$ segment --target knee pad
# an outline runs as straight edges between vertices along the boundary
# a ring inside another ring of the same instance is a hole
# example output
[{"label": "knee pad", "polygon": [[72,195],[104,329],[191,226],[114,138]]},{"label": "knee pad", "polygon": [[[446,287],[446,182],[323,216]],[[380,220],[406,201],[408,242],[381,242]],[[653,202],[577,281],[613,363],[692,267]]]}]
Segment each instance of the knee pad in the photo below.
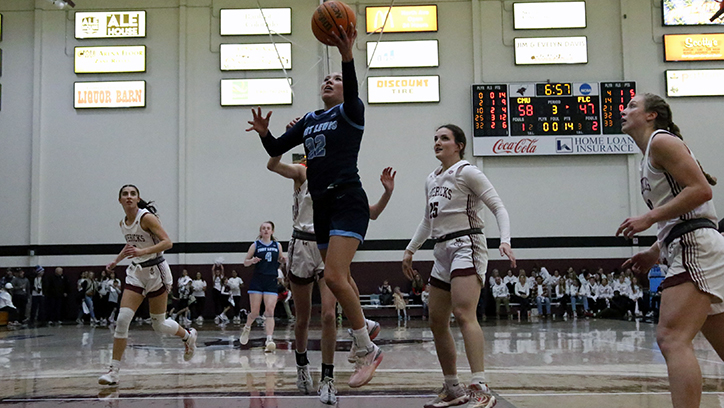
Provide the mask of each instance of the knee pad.
[{"label": "knee pad", "polygon": [[128,331],[134,315],[135,314],[133,310],[127,307],[123,307],[119,310],[116,322],[116,326],[114,336],[116,338],[120,338],[124,339],[128,338]]},{"label": "knee pad", "polygon": [[166,319],[165,314],[150,314],[152,321],[152,326],[155,331],[159,333],[171,335],[175,335],[178,330],[179,326],[177,322],[171,319]]}]

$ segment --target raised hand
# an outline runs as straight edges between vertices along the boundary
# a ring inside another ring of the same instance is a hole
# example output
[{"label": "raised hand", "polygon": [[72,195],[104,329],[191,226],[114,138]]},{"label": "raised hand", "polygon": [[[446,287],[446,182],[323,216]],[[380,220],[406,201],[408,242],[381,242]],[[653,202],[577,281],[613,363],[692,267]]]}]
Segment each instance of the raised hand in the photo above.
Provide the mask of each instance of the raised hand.
[{"label": "raised hand", "polygon": [[396,171],[394,171],[392,167],[386,167],[383,171],[380,177],[380,181],[382,184],[386,192],[390,192],[391,193],[394,189]]},{"label": "raised hand", "polygon": [[350,23],[346,30],[341,25],[337,28],[341,35],[337,35],[334,31],[330,33],[330,37],[335,46],[339,49],[343,62],[348,62],[353,60],[353,52],[354,46],[357,36],[357,31],[354,25]]},{"label": "raised hand", "polygon": [[247,122],[252,126],[246,129],[247,132],[251,131],[255,131],[262,137],[266,137],[268,134],[268,130],[269,120],[272,114],[272,111],[269,111],[266,116],[262,116],[262,112],[260,106],[256,110],[254,109],[251,110],[253,118],[252,121]]}]

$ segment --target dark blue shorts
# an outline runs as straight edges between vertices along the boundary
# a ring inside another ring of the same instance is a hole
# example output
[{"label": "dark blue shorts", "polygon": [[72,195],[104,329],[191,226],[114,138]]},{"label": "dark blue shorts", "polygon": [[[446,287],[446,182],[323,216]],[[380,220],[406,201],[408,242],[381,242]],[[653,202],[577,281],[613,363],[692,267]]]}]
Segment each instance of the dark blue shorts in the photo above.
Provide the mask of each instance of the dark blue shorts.
[{"label": "dark blue shorts", "polygon": [[330,236],[343,236],[355,238],[362,243],[366,234],[370,216],[368,199],[365,192],[361,186],[356,185],[346,188],[342,187],[328,191],[323,195],[313,199],[314,223],[317,245],[319,249],[327,249]]},{"label": "dark blue shorts", "polygon": [[253,275],[251,281],[249,285],[248,293],[254,293],[266,295],[270,294],[277,295],[277,275],[263,275],[258,273]]}]

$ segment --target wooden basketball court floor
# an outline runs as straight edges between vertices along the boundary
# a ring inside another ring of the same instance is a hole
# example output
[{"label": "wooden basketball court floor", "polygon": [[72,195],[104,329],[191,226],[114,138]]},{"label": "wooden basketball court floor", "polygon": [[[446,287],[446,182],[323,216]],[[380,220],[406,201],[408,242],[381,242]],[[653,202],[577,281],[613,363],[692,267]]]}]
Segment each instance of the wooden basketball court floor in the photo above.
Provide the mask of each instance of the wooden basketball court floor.
[{"label": "wooden basketball court floor", "polygon": [[[181,342],[174,338],[161,338],[147,325],[132,325],[119,388],[108,388],[97,385],[97,377],[105,371],[111,355],[112,332],[108,328],[70,325],[9,331],[0,328],[0,404],[13,407],[182,407],[186,408],[235,407],[323,407],[316,395],[304,396],[297,392],[292,325],[278,322],[275,334],[278,350],[272,354],[263,353],[263,330],[255,325],[249,344],[241,348],[238,342],[239,326],[228,325],[225,329],[208,322],[199,328],[199,348],[191,362],[183,362]],[[623,407],[644,407],[659,408],[671,406],[665,362],[655,342],[655,326],[650,323],[591,319],[540,321],[528,322],[490,321],[481,323],[485,332],[486,368],[489,385],[498,397],[500,408]],[[384,328],[377,341],[385,352],[384,360],[370,384],[354,390],[345,385],[354,366],[346,362],[349,339],[345,328],[339,328],[335,370],[339,399],[338,406],[344,408],[371,407],[422,407],[441,385],[442,379],[430,331],[422,320],[414,320],[402,325],[396,320],[381,320]],[[702,407],[724,407],[724,364],[700,335],[694,342],[705,379]],[[311,329],[309,355],[316,384],[319,379],[320,354],[319,345],[320,328],[318,323]],[[470,374],[458,329],[453,329],[459,352],[457,361],[462,382],[468,382]]]}]

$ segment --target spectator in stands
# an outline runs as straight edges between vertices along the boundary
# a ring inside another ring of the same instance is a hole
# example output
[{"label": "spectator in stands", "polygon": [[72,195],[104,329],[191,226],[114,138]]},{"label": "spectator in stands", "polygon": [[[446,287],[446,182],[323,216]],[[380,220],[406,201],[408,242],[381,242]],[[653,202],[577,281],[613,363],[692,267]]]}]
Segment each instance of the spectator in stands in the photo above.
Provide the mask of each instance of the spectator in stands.
[{"label": "spectator in stands", "polygon": [[[13,269],[11,268],[7,268],[5,276],[0,280],[0,284],[4,287],[5,287],[7,283],[11,283],[15,276],[14,277]],[[11,295],[13,294],[9,292]]]},{"label": "spectator in stands", "polygon": [[181,276],[178,278],[177,283],[179,291],[182,287],[185,287],[192,280],[189,276],[188,272],[185,268],[184,270],[183,268]]},{"label": "spectator in stands", "polygon": [[571,302],[572,312],[572,317],[578,317],[577,308],[577,304],[583,303],[584,315],[588,315],[589,311],[588,298],[589,293],[590,295],[590,287],[586,282],[586,285],[582,285],[579,279],[577,278],[572,280],[572,284],[569,288],[569,294]]},{"label": "spectator in stands", "polygon": [[618,275],[618,279],[613,282],[613,288],[614,292],[616,291],[620,292],[621,296],[629,297],[630,287],[630,283],[626,283],[626,277],[624,273]]},{"label": "spectator in stands", "polygon": [[619,291],[614,291],[614,295],[610,303],[609,307],[600,312],[599,316],[602,318],[623,319],[628,309],[628,301],[629,299],[621,295]]},{"label": "spectator in stands", "polygon": [[383,305],[392,305],[393,301],[393,292],[392,288],[387,280],[384,280],[383,284],[378,289],[380,297],[380,303]]},{"label": "spectator in stands", "polygon": [[518,282],[520,282],[520,278],[523,277],[525,278],[525,284],[527,285],[528,289],[532,289],[535,284],[534,280],[530,279],[525,270],[523,269],[519,269],[518,274]]},{"label": "spectator in stands", "polygon": [[633,312],[635,317],[640,317],[647,313],[643,299],[644,294],[642,289],[638,283],[638,280],[635,276],[631,278],[631,288],[629,292],[629,298],[634,304],[634,310]]},{"label": "spectator in stands", "polygon": [[120,299],[122,291],[121,287],[120,280],[116,279],[108,279],[111,284],[108,289],[108,296],[109,314],[108,319],[109,323],[114,323],[117,311],[118,311]]},{"label": "spectator in stands", "polygon": [[407,321],[408,317],[406,309],[407,304],[399,287],[395,286],[393,294],[393,301],[396,311],[397,311],[398,321],[403,321],[401,320]]},{"label": "spectator in stands", "polygon": [[609,307],[610,307],[610,302],[614,295],[614,291],[612,286],[604,275],[599,286],[598,291],[597,310],[598,308],[599,312]]},{"label": "spectator in stands", "polygon": [[[568,293],[567,283],[566,279],[560,278],[558,283],[555,287],[555,301],[559,302],[562,317],[567,317],[567,308],[570,301],[570,297]],[[554,273],[558,271],[556,270]]]},{"label": "spectator in stands", "polygon": [[54,274],[47,279],[46,284],[45,292],[48,310],[47,311],[48,320],[52,323],[54,322],[59,325],[61,324],[64,317],[64,315],[66,300],[70,291],[70,284],[67,279],[63,274],[63,269],[59,267],[55,269]]},{"label": "spectator in stands", "polygon": [[[227,284],[229,288],[230,295],[234,303],[233,316],[232,320],[233,324],[241,324],[241,319],[240,315],[241,307],[241,288],[244,283],[235,270],[232,270],[231,274],[231,278],[228,279]],[[287,292],[282,290],[278,299],[285,299],[281,295],[281,293]],[[288,307],[288,305],[284,308]]]},{"label": "spectator in stands", "polygon": [[[549,315],[551,314],[551,302],[549,288],[548,286],[544,284],[544,280],[542,276],[536,276],[536,284],[535,288],[536,292],[536,300],[539,317],[540,316],[545,319]],[[543,307],[545,304],[545,314],[543,308]]]},{"label": "spectator in stands", "polygon": [[422,304],[421,297],[422,293],[425,289],[425,285],[423,280],[421,276],[418,271],[414,268],[414,277],[412,281],[411,291],[409,295],[411,304]]},{"label": "spectator in stands", "polygon": [[13,290],[13,285],[9,282],[0,287],[0,311],[8,312],[8,325],[12,330],[20,326],[17,309],[13,303],[11,291]]},{"label": "spectator in stands", "polygon": [[44,269],[40,266],[36,266],[36,274],[33,280],[32,290],[31,294],[32,298],[31,305],[31,311],[29,321],[32,324],[36,322],[41,323],[46,322],[45,303],[45,298],[43,290],[44,284]]},{"label": "spectator in stands", "polygon": [[83,318],[84,314],[89,314],[91,319],[90,322],[93,327],[97,324],[93,301],[93,297],[95,293],[95,287],[93,279],[93,273],[89,271],[85,271],[81,274],[81,278],[77,283],[78,290],[79,312],[76,321],[79,325],[83,325]]},{"label": "spectator in stands", "polygon": [[[491,274],[489,278],[488,279],[488,284],[489,288],[492,288],[496,283],[496,278],[501,276],[498,270],[497,269],[493,269]],[[501,281],[502,283],[502,279],[501,277]]]},{"label": "spectator in stands", "polygon": [[107,319],[110,312],[108,304],[108,298],[109,280],[107,271],[103,270],[100,274],[100,279],[95,280],[96,293],[94,299],[94,305],[96,309],[96,314],[99,320],[101,326],[107,325]]},{"label": "spectator in stands", "polygon": [[212,299],[214,303],[215,316],[219,317],[223,310],[226,305],[226,302],[222,294],[222,290],[224,278],[224,266],[220,262],[216,262],[212,267],[212,279],[213,283],[212,290]]},{"label": "spectator in stands", "polygon": [[506,284],[504,284],[501,278],[498,275],[495,279],[495,282],[492,288],[493,297],[495,301],[496,313],[496,317],[500,320],[500,306],[503,305],[506,310],[506,314],[509,318],[511,317],[510,310],[510,293]]},{"label": "spectator in stands", "polygon": [[428,305],[429,303],[429,286],[426,286],[421,296],[421,298],[423,306],[423,311],[422,320],[427,320],[429,313]]},{"label": "spectator in stands", "polygon": [[30,282],[25,276],[25,271],[19,268],[16,272],[15,276],[11,282],[12,286],[12,297],[13,303],[17,309],[19,322],[22,323],[26,320],[26,311],[28,300],[28,296],[30,293]]},{"label": "spectator in stands", "polygon": [[528,283],[525,275],[525,271],[521,270],[521,274],[515,286],[514,294],[515,294],[512,298],[513,302],[519,303],[520,307],[521,315],[523,320],[528,320],[528,313],[530,305],[530,287]]},{"label": "spectator in stands", "polygon": [[513,271],[509,269],[506,274],[506,275],[503,279],[503,283],[507,286],[510,293],[514,293],[516,283],[518,282],[518,277],[514,276]]},{"label": "spectator in stands", "polygon": [[590,292],[588,296],[588,301],[591,312],[595,314],[599,311],[598,305],[599,293],[600,288],[598,283],[596,281],[594,275],[590,275],[588,282],[585,283],[590,287]]},{"label": "spectator in stands", "polygon": [[202,275],[201,272],[197,272],[196,277],[192,282],[192,295],[195,297],[196,301],[194,304],[194,312],[192,318],[199,324],[203,323],[203,314],[205,310],[205,304],[206,298],[205,294],[207,287],[206,281],[202,279]]}]

